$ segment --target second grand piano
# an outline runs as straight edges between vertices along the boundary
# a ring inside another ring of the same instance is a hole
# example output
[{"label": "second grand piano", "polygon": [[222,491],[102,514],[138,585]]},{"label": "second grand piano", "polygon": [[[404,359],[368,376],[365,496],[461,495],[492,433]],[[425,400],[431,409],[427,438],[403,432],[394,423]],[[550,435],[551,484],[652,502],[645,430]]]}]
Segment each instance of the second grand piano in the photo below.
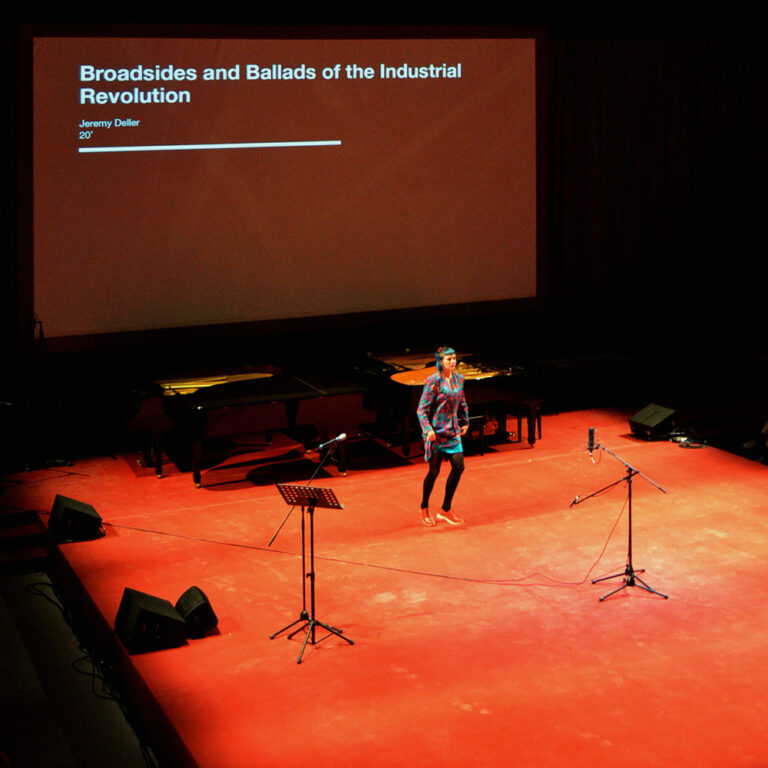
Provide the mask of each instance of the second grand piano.
[{"label": "second grand piano", "polygon": [[[544,399],[538,388],[535,374],[521,366],[475,354],[461,355],[457,369],[465,378],[465,391],[471,414],[481,412],[496,423],[496,435],[503,438],[508,437],[506,423],[508,414],[513,413],[518,420],[517,439],[521,439],[521,424],[524,419],[527,423],[527,439],[530,446],[535,444],[537,434],[541,436],[540,410]],[[409,456],[415,414],[425,381],[436,369],[433,353],[373,354],[357,369],[369,375],[368,388],[376,394],[380,426],[388,433],[391,441],[396,433],[400,434],[403,453]]]}]

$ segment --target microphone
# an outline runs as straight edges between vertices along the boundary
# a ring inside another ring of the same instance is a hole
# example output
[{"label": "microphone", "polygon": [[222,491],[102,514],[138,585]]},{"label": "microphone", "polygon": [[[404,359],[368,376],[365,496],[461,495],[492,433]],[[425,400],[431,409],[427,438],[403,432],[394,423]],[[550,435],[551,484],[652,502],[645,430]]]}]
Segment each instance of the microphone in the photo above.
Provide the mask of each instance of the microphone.
[{"label": "microphone", "polygon": [[347,437],[346,433],[342,433],[334,438],[318,446],[317,450],[322,450],[332,445],[345,441]]},{"label": "microphone", "polygon": [[597,446],[595,445],[594,434],[594,428],[590,427],[588,430],[588,442],[587,449],[589,453],[590,459],[594,465],[595,462],[593,456],[593,452]]}]

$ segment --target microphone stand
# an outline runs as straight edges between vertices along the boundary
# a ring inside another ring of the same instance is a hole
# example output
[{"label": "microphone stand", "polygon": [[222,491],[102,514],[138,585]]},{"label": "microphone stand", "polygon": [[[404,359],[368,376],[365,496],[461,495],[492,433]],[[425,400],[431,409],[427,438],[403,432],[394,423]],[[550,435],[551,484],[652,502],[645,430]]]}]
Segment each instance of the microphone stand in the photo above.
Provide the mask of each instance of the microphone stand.
[{"label": "microphone stand", "polygon": [[632,555],[632,478],[638,475],[650,483],[663,493],[668,493],[665,489],[646,476],[615,453],[601,444],[596,444],[595,448],[604,450],[623,464],[627,470],[627,474],[618,480],[584,497],[576,496],[569,506],[573,506],[600,494],[622,482],[626,482],[627,486],[628,512],[628,548],[627,563],[622,571],[592,580],[592,584],[623,577],[623,582],[619,587],[601,597],[600,602],[628,587],[637,587],[668,600],[668,596],[652,588],[642,579],[637,575],[646,571],[644,569],[634,570]]},{"label": "microphone stand", "polygon": [[[339,442],[332,442],[325,453],[309,479],[305,484],[306,487],[310,486],[313,481],[319,472],[328,461],[332,452],[338,443]],[[280,532],[295,508],[296,505],[292,505],[289,509],[286,515],[266,546],[271,547],[274,541]]]}]

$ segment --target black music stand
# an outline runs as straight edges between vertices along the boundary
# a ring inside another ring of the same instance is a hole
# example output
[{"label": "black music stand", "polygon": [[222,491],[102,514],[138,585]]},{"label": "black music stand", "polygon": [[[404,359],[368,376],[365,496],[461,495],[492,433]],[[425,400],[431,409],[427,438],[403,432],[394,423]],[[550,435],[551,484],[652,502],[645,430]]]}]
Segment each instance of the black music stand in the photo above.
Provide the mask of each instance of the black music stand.
[{"label": "black music stand", "polygon": [[632,478],[638,474],[662,492],[666,494],[666,490],[603,445],[598,444],[594,447],[605,451],[621,462],[626,467],[627,473],[624,477],[584,497],[577,497],[572,501],[570,506],[580,503],[605,491],[623,482],[627,483],[628,517],[628,549],[627,562],[623,571],[592,580],[592,584],[623,577],[623,583],[618,587],[599,598],[600,602],[628,587],[637,587],[668,600],[668,595],[659,592],[651,587],[636,574],[645,573],[644,569],[634,570],[632,558]]},{"label": "black music stand", "polygon": [[[342,630],[317,620],[315,616],[315,581],[314,558],[314,511],[316,507],[338,509],[344,509],[331,489],[283,484],[277,484],[278,489],[287,504],[294,506],[301,505],[302,509],[302,593],[303,603],[299,618],[270,636],[273,639],[297,624],[303,624],[287,636],[289,640],[300,631],[305,631],[305,638],[296,663],[301,663],[304,652],[308,643],[313,645],[334,634],[353,646],[353,641],[344,635]],[[310,569],[306,571],[306,554],[305,511],[309,514],[310,558]],[[316,629],[319,626],[328,631],[329,635],[316,640]],[[310,581],[310,612],[307,611],[306,582],[307,577]]]}]

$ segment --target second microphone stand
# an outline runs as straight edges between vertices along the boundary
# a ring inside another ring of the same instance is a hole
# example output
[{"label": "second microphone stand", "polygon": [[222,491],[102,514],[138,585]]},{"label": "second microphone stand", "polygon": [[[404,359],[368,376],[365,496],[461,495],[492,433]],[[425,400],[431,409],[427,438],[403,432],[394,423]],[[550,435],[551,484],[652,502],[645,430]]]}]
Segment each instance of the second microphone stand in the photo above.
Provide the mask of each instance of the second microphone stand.
[{"label": "second microphone stand", "polygon": [[644,569],[635,570],[632,558],[632,478],[638,474],[662,492],[666,494],[666,490],[643,474],[637,469],[603,445],[598,444],[594,447],[605,451],[624,464],[628,474],[618,480],[584,497],[577,497],[571,502],[571,506],[598,495],[622,482],[626,482],[627,486],[628,526],[628,548],[627,563],[622,571],[592,580],[593,584],[618,578],[623,578],[622,584],[618,587],[600,598],[600,602],[628,587],[637,587],[668,600],[668,596],[652,588],[642,579],[637,575],[645,572]]}]

